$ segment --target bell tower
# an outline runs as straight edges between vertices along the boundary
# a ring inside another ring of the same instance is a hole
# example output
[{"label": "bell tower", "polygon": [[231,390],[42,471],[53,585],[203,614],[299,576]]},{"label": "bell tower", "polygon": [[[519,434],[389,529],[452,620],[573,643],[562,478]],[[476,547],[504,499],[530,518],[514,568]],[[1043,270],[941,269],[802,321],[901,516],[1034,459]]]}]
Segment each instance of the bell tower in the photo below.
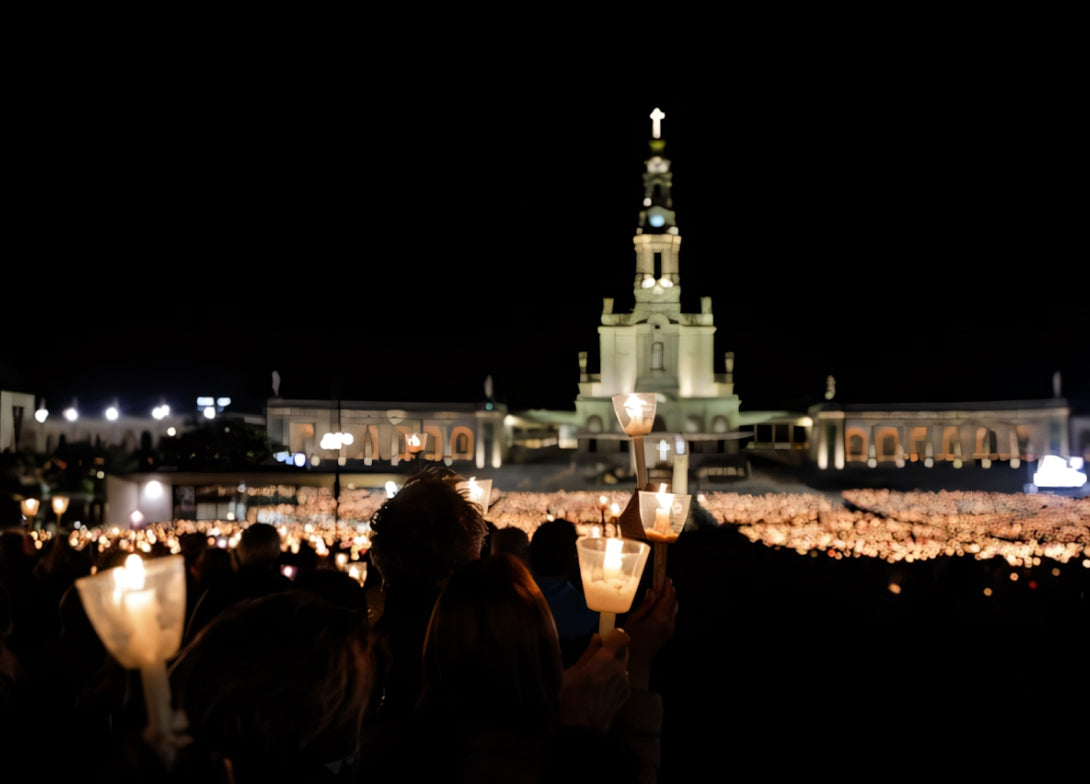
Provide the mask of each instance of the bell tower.
[{"label": "bell tower", "polygon": [[637,313],[644,318],[659,312],[675,322],[680,314],[680,296],[679,257],[681,238],[676,221],[671,192],[672,176],[670,161],[665,155],[666,143],[662,136],[662,123],[666,115],[657,107],[650,115],[652,122],[652,137],[649,143],[650,154],[645,163],[643,178],[644,194],[635,235],[633,239],[636,255],[636,273],[634,283],[634,297]]}]

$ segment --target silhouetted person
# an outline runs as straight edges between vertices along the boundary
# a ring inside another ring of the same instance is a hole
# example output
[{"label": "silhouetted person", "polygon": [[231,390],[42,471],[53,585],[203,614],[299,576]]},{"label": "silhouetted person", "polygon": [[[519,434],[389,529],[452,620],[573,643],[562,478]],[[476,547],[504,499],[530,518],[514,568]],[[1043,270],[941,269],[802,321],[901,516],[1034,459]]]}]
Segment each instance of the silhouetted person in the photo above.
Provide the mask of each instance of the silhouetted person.
[{"label": "silhouetted person", "polygon": [[170,673],[174,703],[183,711],[192,743],[182,749],[171,780],[195,784],[208,781],[257,782],[289,781],[294,782],[354,781],[361,778],[358,773],[360,728],[370,704],[374,678],[366,613],[335,604],[312,590],[292,589],[237,602],[212,620],[179,655]]},{"label": "silhouetted person", "polygon": [[[293,582],[280,572],[282,546],[279,530],[275,527],[265,523],[252,523],[244,529],[233,552],[233,572],[229,575],[219,574],[220,581],[208,583],[193,609],[183,640],[188,642],[217,615],[228,607],[241,600],[270,594],[292,588]],[[216,548],[209,548],[204,557],[208,557]]]},{"label": "silhouetted person", "polygon": [[533,575],[551,609],[556,625],[565,667],[577,660],[585,650],[598,626],[599,614],[587,607],[583,593],[576,546],[578,536],[574,524],[566,519],[559,518],[543,522],[534,532],[529,545],[529,561]]},{"label": "silhouetted person", "polygon": [[445,468],[435,468],[412,475],[395,495],[386,501],[372,517],[372,543],[369,553],[371,562],[382,578],[382,614],[373,624],[381,659],[380,704],[370,730],[375,741],[381,744],[380,734],[395,730],[397,724],[412,713],[419,697],[421,670],[421,653],[426,630],[436,598],[455,567],[479,559],[487,528],[479,506],[471,502],[458,486],[463,477]]}]

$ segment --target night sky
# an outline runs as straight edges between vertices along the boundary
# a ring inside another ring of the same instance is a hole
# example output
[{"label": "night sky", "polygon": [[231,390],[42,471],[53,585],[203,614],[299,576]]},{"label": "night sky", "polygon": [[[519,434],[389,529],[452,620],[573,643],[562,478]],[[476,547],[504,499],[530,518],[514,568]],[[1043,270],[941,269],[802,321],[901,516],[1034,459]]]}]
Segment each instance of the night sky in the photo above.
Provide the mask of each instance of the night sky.
[{"label": "night sky", "polygon": [[51,91],[29,91],[18,115],[11,236],[2,281],[9,334],[0,361],[57,410],[75,398],[86,411],[116,397],[125,409],[165,400],[184,410],[199,394],[228,395],[255,411],[272,391],[271,372],[280,372],[282,397],[385,401],[479,400],[489,374],[497,398],[512,408],[571,408],[578,388],[577,352],[587,350],[597,371],[597,328],[603,297],[616,297],[615,311],[631,307],[635,233],[652,108],[662,107],[680,232],[682,302],[691,313],[710,295],[717,324],[715,370],[722,373],[722,352],[736,352],[735,383],[745,409],[803,407],[822,398],[827,374],[836,376],[839,399],[851,402],[919,402],[1049,397],[1058,370],[1066,397],[1089,397],[1084,235],[1085,124],[1070,93],[1075,79],[1043,65],[981,68],[968,60],[875,58],[862,68],[847,57],[775,58],[726,64],[715,79],[674,74],[645,83],[621,73],[598,77],[526,76],[510,83],[498,73],[455,69],[421,80],[326,74],[319,68],[256,69],[238,61],[200,67],[163,58],[144,69],[100,66],[68,73]]}]

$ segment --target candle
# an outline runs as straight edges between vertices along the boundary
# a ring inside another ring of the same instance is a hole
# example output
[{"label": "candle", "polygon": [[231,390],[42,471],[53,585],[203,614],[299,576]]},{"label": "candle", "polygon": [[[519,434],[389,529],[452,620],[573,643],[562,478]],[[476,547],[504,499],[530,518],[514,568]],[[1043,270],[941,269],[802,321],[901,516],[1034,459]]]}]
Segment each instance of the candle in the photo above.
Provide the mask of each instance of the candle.
[{"label": "candle", "polygon": [[620,539],[616,538],[611,538],[606,540],[606,547],[603,562],[603,571],[604,579],[609,580],[614,580],[618,578],[620,574],[621,564],[621,555],[622,543]]},{"label": "candle", "polygon": [[625,409],[626,413],[629,417],[629,427],[633,430],[640,430],[644,427],[643,412],[643,405],[638,395],[632,394],[627,399],[625,403]]},{"label": "candle", "polygon": [[128,637],[122,642],[116,656],[123,662],[130,662],[135,669],[147,666],[162,658],[159,653],[160,627],[158,618],[160,607],[154,588],[145,588],[145,575],[144,562],[136,553],[128,555],[124,565],[113,570],[114,584],[114,600],[119,609],[128,630]]},{"label": "candle", "polygon": [[363,586],[366,580],[367,570],[366,564],[354,563],[348,567],[347,573]]}]

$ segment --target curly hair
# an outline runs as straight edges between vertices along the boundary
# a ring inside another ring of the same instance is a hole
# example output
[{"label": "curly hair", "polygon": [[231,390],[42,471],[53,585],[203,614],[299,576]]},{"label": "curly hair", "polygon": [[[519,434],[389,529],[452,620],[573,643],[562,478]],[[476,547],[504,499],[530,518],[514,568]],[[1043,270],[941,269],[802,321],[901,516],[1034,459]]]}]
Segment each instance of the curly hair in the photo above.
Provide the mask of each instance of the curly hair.
[{"label": "curly hair", "polygon": [[458,485],[465,480],[462,476],[446,468],[429,468],[410,477],[398,492],[377,510],[371,520],[372,538],[370,557],[386,585],[437,585],[444,582],[456,565],[478,559],[488,530],[480,506],[470,500]]}]

